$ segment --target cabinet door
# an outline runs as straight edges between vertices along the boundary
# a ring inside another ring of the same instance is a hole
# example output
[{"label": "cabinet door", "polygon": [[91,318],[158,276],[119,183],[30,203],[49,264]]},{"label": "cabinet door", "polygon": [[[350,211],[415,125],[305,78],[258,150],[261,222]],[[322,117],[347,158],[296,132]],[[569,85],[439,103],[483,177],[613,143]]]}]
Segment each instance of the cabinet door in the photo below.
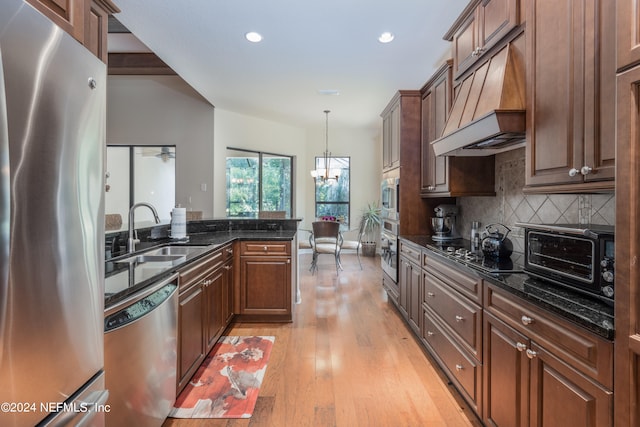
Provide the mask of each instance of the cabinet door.
[{"label": "cabinet door", "polygon": [[617,49],[617,69],[621,70],[629,66],[640,63],[640,33],[638,30],[640,27],[640,0],[617,0],[616,5]]},{"label": "cabinet door", "polygon": [[205,345],[205,354],[209,352],[214,345],[221,334],[225,326],[224,321],[223,307],[224,303],[223,298],[223,291],[225,276],[224,269],[220,268],[205,279],[203,289],[204,293],[205,307],[203,319],[204,319]]},{"label": "cabinet door", "polygon": [[400,257],[400,267],[398,276],[399,294],[399,308],[402,315],[406,320],[408,317],[408,310],[410,294],[409,293],[409,286],[411,282],[412,278],[412,264],[408,260],[403,257]]},{"label": "cabinet door", "polygon": [[223,322],[225,327],[230,323],[234,313],[233,312],[233,260],[229,259],[223,267],[224,271],[224,275],[222,289],[222,304]]},{"label": "cabinet door", "polygon": [[484,355],[484,422],[487,426],[506,427],[528,427],[529,413],[529,360],[526,355],[526,351],[530,346],[528,338],[495,318],[489,314],[485,313],[484,332],[485,336]]},{"label": "cabinet door", "polygon": [[205,357],[203,339],[203,326],[202,315],[204,307],[204,301],[202,287],[199,283],[180,296],[178,322],[179,327],[178,346],[178,392],[182,390]]},{"label": "cabinet door", "polygon": [[421,289],[422,287],[422,272],[420,267],[414,264],[410,263],[410,273],[409,277],[410,279],[408,289],[408,308],[407,312],[409,324],[416,334],[420,334],[420,329],[421,321],[423,316],[422,311]]},{"label": "cabinet door", "polygon": [[240,314],[247,315],[281,315],[290,318],[291,314],[291,261],[290,257],[270,256],[263,257],[241,257],[241,270]]},{"label": "cabinet door", "polygon": [[85,0],[26,0],[28,2],[65,31],[71,35],[77,40],[82,42],[84,37],[84,24]]},{"label": "cabinet door", "polygon": [[519,0],[485,0],[479,3],[477,12],[478,26],[478,45],[482,50],[482,52],[486,51],[498,42],[519,24]]},{"label": "cabinet door", "polygon": [[[615,91],[613,80],[615,75],[613,50],[601,47],[613,42],[612,34],[614,30],[613,9],[607,2],[600,0],[586,0],[567,3],[533,0],[528,2],[527,26],[528,84],[527,128],[528,132],[526,182],[527,186],[542,185],[570,185],[567,191],[578,191],[594,187],[583,183],[613,180],[614,175],[615,107],[614,109]],[[612,188],[613,184],[599,184],[604,188]]]},{"label": "cabinet door", "polygon": [[392,109],[390,117],[391,123],[390,127],[389,154],[389,168],[394,168],[399,166],[400,158],[401,122],[401,108],[399,103],[397,106]]},{"label": "cabinet door", "polygon": [[453,60],[454,74],[456,79],[474,63],[476,59],[475,49],[479,46],[477,26],[476,14],[474,10],[470,15],[456,32],[453,37]]},{"label": "cabinet door", "polygon": [[613,425],[613,394],[598,384],[588,379],[533,342],[527,353],[531,360],[531,388],[530,395],[531,414],[531,426],[558,427],[605,427]]}]

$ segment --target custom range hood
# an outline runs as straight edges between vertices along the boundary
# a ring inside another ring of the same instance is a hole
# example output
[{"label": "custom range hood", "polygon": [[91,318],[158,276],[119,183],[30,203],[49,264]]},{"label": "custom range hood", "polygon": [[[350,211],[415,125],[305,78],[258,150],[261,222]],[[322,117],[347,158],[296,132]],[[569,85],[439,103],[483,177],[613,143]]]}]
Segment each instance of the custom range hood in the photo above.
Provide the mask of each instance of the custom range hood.
[{"label": "custom range hood", "polygon": [[431,143],[436,156],[486,156],[521,147],[525,145],[525,100],[523,64],[519,63],[512,50],[511,44],[508,44],[470,75],[461,83],[442,136]]}]

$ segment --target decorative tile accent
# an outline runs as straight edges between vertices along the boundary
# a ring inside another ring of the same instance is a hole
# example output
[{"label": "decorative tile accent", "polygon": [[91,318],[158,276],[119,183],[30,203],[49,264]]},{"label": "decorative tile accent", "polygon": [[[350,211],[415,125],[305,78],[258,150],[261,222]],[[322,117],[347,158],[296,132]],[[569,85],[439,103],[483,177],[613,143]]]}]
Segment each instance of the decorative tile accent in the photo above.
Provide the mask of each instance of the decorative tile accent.
[{"label": "decorative tile accent", "polygon": [[517,222],[548,223],[615,224],[615,197],[614,193],[596,194],[545,194],[525,195],[522,190],[525,185],[525,148],[496,154],[496,197],[461,197],[456,200],[460,210],[460,216],[457,221],[458,230],[463,237],[470,235],[470,225],[472,221],[480,221],[482,227],[492,223],[501,223],[512,230],[509,236],[513,242],[515,251],[523,251],[523,229],[513,226]]}]

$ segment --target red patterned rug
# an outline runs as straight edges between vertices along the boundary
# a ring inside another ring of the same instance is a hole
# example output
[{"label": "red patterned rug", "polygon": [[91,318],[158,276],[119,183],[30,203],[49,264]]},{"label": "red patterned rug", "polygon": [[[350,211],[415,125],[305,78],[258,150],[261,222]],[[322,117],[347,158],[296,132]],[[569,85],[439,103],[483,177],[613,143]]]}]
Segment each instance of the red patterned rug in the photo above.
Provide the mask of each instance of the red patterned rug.
[{"label": "red patterned rug", "polygon": [[245,337],[231,336],[222,336],[218,342],[196,372],[190,382],[179,395],[169,416],[175,418],[250,418],[254,409],[275,337],[271,336],[249,336]]}]

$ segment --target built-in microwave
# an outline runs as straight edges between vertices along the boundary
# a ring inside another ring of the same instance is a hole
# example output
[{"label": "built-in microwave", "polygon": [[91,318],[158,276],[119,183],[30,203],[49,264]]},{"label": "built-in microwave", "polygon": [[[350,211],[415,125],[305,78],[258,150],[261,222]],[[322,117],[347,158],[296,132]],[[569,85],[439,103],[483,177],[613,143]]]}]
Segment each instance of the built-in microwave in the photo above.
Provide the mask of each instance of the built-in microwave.
[{"label": "built-in microwave", "polygon": [[597,296],[601,299],[613,302],[615,290],[614,282],[615,278],[615,257],[614,253],[615,241],[614,227],[608,225],[544,224],[515,223],[516,225],[525,228],[525,272],[533,276]]},{"label": "built-in microwave", "polygon": [[383,219],[399,220],[399,177],[394,177],[392,178],[387,178],[382,180],[381,187],[381,215]]}]

